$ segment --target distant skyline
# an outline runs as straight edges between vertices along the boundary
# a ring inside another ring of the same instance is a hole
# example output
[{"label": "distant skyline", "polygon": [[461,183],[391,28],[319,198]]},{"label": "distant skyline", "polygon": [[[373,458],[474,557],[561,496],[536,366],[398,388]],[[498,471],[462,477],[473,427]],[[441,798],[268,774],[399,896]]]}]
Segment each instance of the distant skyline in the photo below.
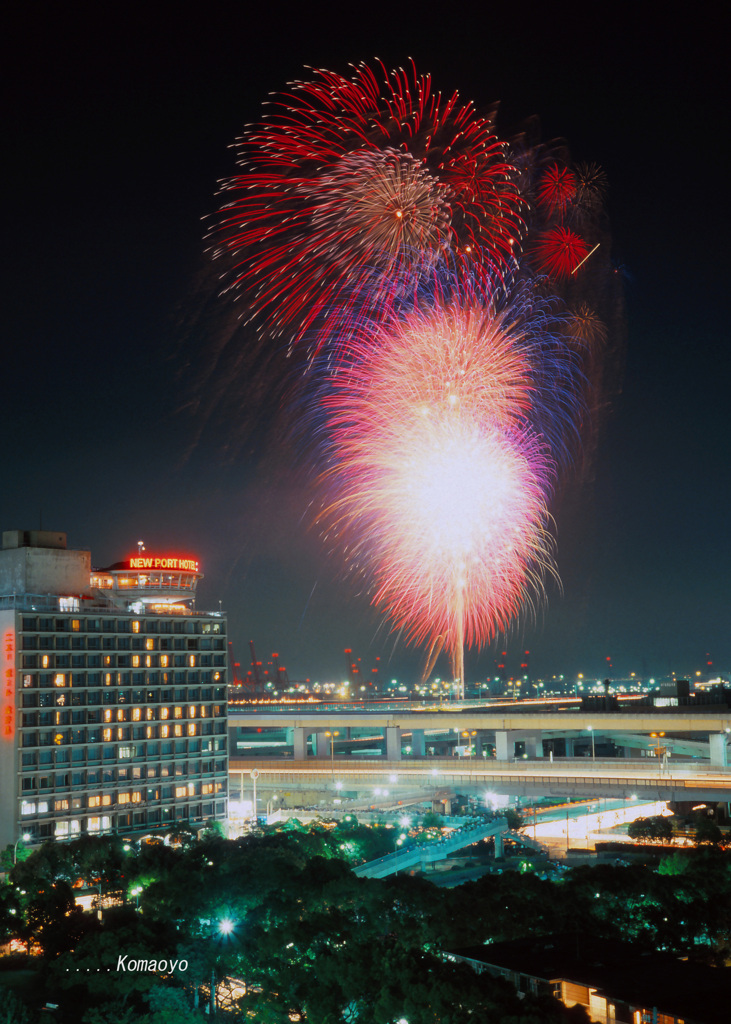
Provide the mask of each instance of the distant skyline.
[{"label": "distant skyline", "polygon": [[608,655],[616,676],[686,674],[702,669],[708,651],[718,672],[731,673],[728,512],[731,484],[727,419],[729,360],[725,308],[728,189],[725,179],[725,60],[718,31],[656,5],[576,12],[573,5],[510,12],[467,3],[453,12],[427,5],[417,12],[375,4],[357,24],[336,4],[248,12],[241,6],[99,11],[91,19],[72,9],[44,10],[42,19],[17,11],[9,36],[11,60],[9,227],[4,270],[3,440],[0,530],[47,528],[67,532],[70,546],[91,548],[94,565],[104,566],[135,553],[139,538],[150,548],[196,555],[202,562],[201,606],[227,609],[237,659],[246,667],[252,638],[263,661],[276,649],[293,678],[338,678],[347,646],[369,666],[380,655],[383,675],[409,679],[418,674],[422,653],[405,647],[328,557],[308,518],[309,491],[304,466],[281,440],[276,415],[258,430],[243,429],[248,410],[268,405],[255,373],[231,387],[220,369],[202,389],[227,411],[221,423],[190,401],[207,360],[190,356],[212,346],[227,309],[205,306],[196,297],[205,266],[202,219],[217,209],[216,182],[235,171],[230,145],[243,126],[259,118],[268,95],[303,75],[304,64],[346,70],[348,63],[379,56],[390,67],[412,57],[445,93],[456,88],[483,109],[500,102],[499,127],[504,134],[537,116],[543,140],[565,136],[574,158],[599,163],[607,173],[614,259],[626,278],[626,328],[617,380],[588,471],[554,505],[562,592],[553,587],[535,622],[525,620],[506,643],[467,657],[467,680],[491,675],[495,653],[507,648],[509,669],[528,648],[532,675],[578,674],[603,678]]}]

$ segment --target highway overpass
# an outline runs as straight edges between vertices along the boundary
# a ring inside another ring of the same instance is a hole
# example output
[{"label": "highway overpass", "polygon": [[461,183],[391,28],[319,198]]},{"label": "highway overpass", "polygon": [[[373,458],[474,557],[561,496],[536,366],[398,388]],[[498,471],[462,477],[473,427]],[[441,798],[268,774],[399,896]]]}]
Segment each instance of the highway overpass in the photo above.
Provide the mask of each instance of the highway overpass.
[{"label": "highway overpass", "polygon": [[560,738],[566,754],[571,757],[576,740],[593,746],[603,736],[629,751],[663,747],[673,753],[705,758],[720,769],[729,764],[729,739],[731,735],[731,709],[725,707],[679,707],[655,708],[639,705],[617,711],[587,711],[578,706],[553,710],[542,706],[539,710],[527,703],[494,707],[485,704],[432,707],[398,706],[356,709],[348,706],[229,705],[229,723],[232,757],[237,755],[236,737],[244,733],[256,734],[264,744],[267,734],[280,733],[285,739],[279,743],[295,761],[309,760],[312,750],[317,758],[328,758],[353,739],[356,730],[371,730],[381,738],[385,759],[391,762],[404,761],[404,746],[415,760],[425,756],[430,736],[467,736],[479,755],[485,742],[494,745],[498,759],[505,762],[516,756],[518,742],[522,753],[531,758],[545,755],[544,742]]},{"label": "highway overpass", "polygon": [[659,761],[652,759],[632,760],[624,759],[596,760],[581,758],[556,761],[503,761],[462,758],[409,758],[391,761],[379,758],[306,759],[244,758],[231,757],[229,763],[232,796],[251,795],[254,783],[251,773],[255,771],[259,801],[269,801],[274,794],[288,793],[317,794],[312,801],[334,805],[347,797],[363,799],[364,794],[372,794],[373,805],[394,804],[418,791],[425,799],[439,800],[454,792],[483,798],[488,793],[527,798],[545,797],[582,798],[611,797],[626,800],[655,800],[689,803],[731,801],[731,769],[693,762],[679,763],[667,768]]}]

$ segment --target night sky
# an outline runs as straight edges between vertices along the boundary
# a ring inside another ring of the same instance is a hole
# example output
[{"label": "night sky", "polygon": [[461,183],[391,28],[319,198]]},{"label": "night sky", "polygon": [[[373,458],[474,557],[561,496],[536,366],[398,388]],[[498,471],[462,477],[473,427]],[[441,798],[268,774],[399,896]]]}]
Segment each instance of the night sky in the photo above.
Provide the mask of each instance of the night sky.
[{"label": "night sky", "polygon": [[[517,671],[519,650],[531,649],[531,673],[603,676],[611,655],[614,676],[684,674],[700,670],[709,651],[716,671],[730,672],[728,508],[731,501],[728,412],[728,256],[727,63],[720,25],[688,20],[661,4],[607,5],[379,4],[357,5],[357,19],[343,4],[271,4],[252,14],[248,3],[107,5],[31,5],[6,28],[4,63],[10,72],[4,131],[6,156],[2,385],[3,436],[0,528],[65,530],[71,547],[89,547],[96,567],[127,557],[142,538],[149,550],[198,555],[205,571],[198,607],[226,608],[237,657],[246,665],[249,638],[264,659],[277,649],[292,678],[340,678],[344,668],[343,647],[352,647],[367,670],[381,654],[384,674],[410,680],[417,674],[421,653],[403,647],[329,560],[307,518],[308,486],[296,456],[281,439],[275,397],[267,409],[267,381],[209,373],[221,311],[201,299],[207,278],[202,219],[216,210],[216,181],[235,171],[231,143],[246,123],[259,119],[262,101],[312,65],[345,71],[349,63],[378,56],[391,67],[412,57],[445,93],[456,89],[483,109],[500,100],[499,128],[506,132],[537,115],[543,140],[566,137],[574,159],[599,162],[608,176],[614,258],[626,281],[626,332],[614,348],[619,380],[589,473],[565,492],[554,508],[563,594],[554,589],[537,623],[525,622],[509,640],[508,670]],[[495,649],[468,657],[467,679],[491,673]]]}]

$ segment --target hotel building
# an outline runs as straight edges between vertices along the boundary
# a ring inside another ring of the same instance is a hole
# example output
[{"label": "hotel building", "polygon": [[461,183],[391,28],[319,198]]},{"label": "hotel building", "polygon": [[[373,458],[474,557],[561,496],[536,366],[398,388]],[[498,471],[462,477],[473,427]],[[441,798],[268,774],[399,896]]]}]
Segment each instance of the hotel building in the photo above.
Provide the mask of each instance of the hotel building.
[{"label": "hotel building", "polygon": [[226,619],[221,613],[195,610],[196,585],[202,577],[197,559],[143,551],[104,570],[92,570],[90,551],[68,550],[64,533],[11,531],[3,533],[0,554],[0,631],[3,642],[0,756],[0,847],[28,833],[32,842],[114,832],[128,835],[164,832],[183,822],[201,824],[211,818],[223,821],[227,818],[227,664]]}]

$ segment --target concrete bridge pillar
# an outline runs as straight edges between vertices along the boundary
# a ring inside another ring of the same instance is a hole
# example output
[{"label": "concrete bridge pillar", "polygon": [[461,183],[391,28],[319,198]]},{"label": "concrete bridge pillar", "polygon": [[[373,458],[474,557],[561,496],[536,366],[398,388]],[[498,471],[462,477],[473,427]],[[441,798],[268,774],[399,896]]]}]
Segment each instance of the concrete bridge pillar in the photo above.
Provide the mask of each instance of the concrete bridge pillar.
[{"label": "concrete bridge pillar", "polygon": [[514,731],[496,731],[495,737],[496,743],[496,759],[500,761],[507,761],[513,758],[515,753],[515,736]]},{"label": "concrete bridge pillar", "polygon": [[416,757],[425,757],[425,733],[423,729],[412,729],[412,755]]},{"label": "concrete bridge pillar", "polygon": [[294,760],[305,760],[307,757],[307,734],[304,727],[294,727],[292,730],[293,754]]},{"label": "concrete bridge pillar", "polygon": [[723,767],[728,766],[728,735],[724,732],[709,735],[710,747],[710,756],[711,764],[716,766]]},{"label": "concrete bridge pillar", "polygon": [[474,754],[476,758],[482,758],[483,754],[483,734],[479,732],[474,739]]},{"label": "concrete bridge pillar", "polygon": [[327,736],[325,731],[315,731],[315,756],[319,758],[330,757],[331,755],[331,737]]},{"label": "concrete bridge pillar", "polygon": [[385,731],[386,743],[386,760],[393,761],[401,760],[401,737],[402,729],[399,727],[387,727]]},{"label": "concrete bridge pillar", "polygon": [[536,731],[534,732],[526,733],[524,739],[526,755],[530,758],[543,757],[543,752],[542,731]]},{"label": "concrete bridge pillar", "polygon": [[574,736],[565,736],[565,757],[575,757],[574,744]]},{"label": "concrete bridge pillar", "polygon": [[502,858],[504,854],[503,833],[498,833],[494,836],[495,850],[495,858]]}]

